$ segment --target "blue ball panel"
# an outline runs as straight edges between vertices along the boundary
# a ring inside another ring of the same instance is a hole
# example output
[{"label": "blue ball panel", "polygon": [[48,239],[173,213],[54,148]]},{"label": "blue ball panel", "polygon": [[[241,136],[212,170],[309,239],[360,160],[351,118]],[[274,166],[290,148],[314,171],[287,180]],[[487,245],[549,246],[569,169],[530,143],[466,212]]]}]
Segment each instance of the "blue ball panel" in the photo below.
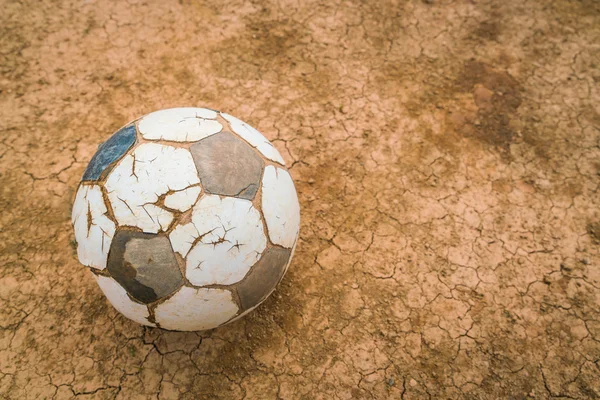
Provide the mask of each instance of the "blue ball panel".
[{"label": "blue ball panel", "polygon": [[133,123],[121,129],[114,134],[105,142],[99,146],[98,150],[92,158],[82,177],[82,181],[98,180],[104,171],[108,168],[112,169],[111,165],[126,153],[136,141],[136,128]]}]

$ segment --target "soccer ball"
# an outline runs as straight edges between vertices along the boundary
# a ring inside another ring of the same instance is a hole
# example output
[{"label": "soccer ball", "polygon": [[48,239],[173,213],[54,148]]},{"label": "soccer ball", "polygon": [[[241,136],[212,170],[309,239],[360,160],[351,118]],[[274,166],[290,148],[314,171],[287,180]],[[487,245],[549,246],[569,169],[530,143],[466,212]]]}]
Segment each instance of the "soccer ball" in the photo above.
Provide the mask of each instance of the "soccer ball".
[{"label": "soccer ball", "polygon": [[89,268],[106,297],[119,312],[140,324],[172,330],[186,331],[212,329],[237,319],[254,309],[270,295],[285,273],[291,261],[298,238],[300,217],[298,200],[294,184],[281,156],[272,144],[255,129],[233,116],[206,108],[172,108],[151,113],[123,127],[99,147],[84,173],[75,198],[72,215],[79,261]]}]

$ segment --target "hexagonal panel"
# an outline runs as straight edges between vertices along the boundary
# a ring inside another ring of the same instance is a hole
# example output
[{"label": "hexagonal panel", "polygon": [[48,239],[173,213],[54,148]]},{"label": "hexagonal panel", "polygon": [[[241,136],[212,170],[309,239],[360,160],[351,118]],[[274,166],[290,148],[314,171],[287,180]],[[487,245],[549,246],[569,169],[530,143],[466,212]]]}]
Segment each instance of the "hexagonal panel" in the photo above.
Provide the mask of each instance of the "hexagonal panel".
[{"label": "hexagonal panel", "polygon": [[171,191],[180,191],[200,183],[191,153],[186,149],[155,143],[144,143],[125,156],[108,176],[105,185],[108,197],[113,209],[114,215],[119,225],[137,227],[147,233],[155,233],[166,230],[173,220],[173,213],[157,204],[158,199]]},{"label": "hexagonal panel", "polygon": [[182,331],[191,331],[211,329],[218,327],[232,318],[238,311],[238,307],[233,300],[231,292],[228,290],[216,288],[193,288],[185,286],[165,302],[158,305],[155,311],[156,320],[162,329],[174,329]]},{"label": "hexagonal panel", "polygon": [[262,174],[263,161],[260,157],[246,142],[229,132],[222,132],[204,139],[192,145],[190,150],[200,177],[201,183],[207,192],[214,194],[239,197],[245,199],[252,200],[257,192]]},{"label": "hexagonal panel", "polygon": [[186,277],[193,285],[200,286],[215,284],[222,285],[233,284],[243,279],[254,264],[259,260],[267,242],[259,212],[249,200],[230,197],[221,197],[217,195],[204,195],[193,208],[190,222],[176,227],[169,236],[173,249],[186,259]]},{"label": "hexagonal panel", "polygon": [[102,270],[106,268],[108,251],[116,229],[115,224],[107,215],[108,210],[103,197],[100,185],[80,185],[73,205],[72,218],[77,244],[77,252],[79,260],[83,265]]},{"label": "hexagonal panel", "polygon": [[149,311],[146,305],[143,305],[133,301],[127,296],[127,292],[120,284],[110,277],[101,276],[93,274],[93,275],[101,289],[104,293],[112,305],[121,313],[128,318],[138,323],[149,326],[157,326],[149,321]]},{"label": "hexagonal panel", "polygon": [[138,124],[138,128],[144,139],[151,140],[163,140],[181,142],[191,142],[199,140],[221,131],[223,127],[216,119],[217,115],[216,111],[204,108],[183,107],[160,110],[149,114],[143,117]]},{"label": "hexagonal panel", "polygon": [[114,237],[108,257],[108,270],[112,277],[123,286],[132,297],[143,303],[148,304],[170,294],[179,288],[183,283],[183,278],[169,240],[166,236],[128,231],[119,231]]},{"label": "hexagonal panel", "polygon": [[297,195],[293,181],[289,173],[284,169],[275,167],[270,165],[265,168],[261,190],[262,194],[262,202],[261,206],[267,227],[269,236],[273,243],[288,248],[292,248],[298,236],[300,220],[300,209]]}]

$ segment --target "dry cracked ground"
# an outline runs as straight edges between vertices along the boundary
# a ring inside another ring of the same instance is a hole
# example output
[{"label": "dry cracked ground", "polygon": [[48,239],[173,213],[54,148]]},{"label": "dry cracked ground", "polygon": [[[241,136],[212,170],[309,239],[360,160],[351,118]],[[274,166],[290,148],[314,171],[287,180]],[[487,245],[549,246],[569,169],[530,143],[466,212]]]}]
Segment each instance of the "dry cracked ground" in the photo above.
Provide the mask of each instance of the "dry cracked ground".
[{"label": "dry cracked ground", "polygon": [[[600,3],[590,0],[279,1],[63,1],[1,0],[0,35],[0,397],[10,399],[395,399],[600,398]],[[69,216],[76,185],[98,144],[124,123],[150,111],[180,105],[207,106],[235,114],[263,131],[284,155],[297,185],[303,217],[296,259],[275,295],[249,317],[212,332],[180,333],[142,327],[121,317],[106,301],[87,270],[76,262]]]}]

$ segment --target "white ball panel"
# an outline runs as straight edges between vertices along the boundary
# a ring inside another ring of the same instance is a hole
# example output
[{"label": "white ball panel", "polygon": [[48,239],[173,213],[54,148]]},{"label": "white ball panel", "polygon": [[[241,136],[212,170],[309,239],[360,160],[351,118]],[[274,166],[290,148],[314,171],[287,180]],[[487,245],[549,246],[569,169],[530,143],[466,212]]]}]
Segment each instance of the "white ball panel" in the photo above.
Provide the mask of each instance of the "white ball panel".
[{"label": "white ball panel", "polygon": [[[242,199],[212,195],[206,195],[192,208],[192,220],[189,224],[178,226],[170,236],[174,250],[186,255],[186,276],[191,283],[198,286],[213,284],[232,284],[242,280],[249,270],[258,260],[266,245],[266,239],[259,214],[250,201]],[[200,238],[190,251],[191,245]]]},{"label": "white ball panel", "polygon": [[262,188],[262,210],[267,226],[269,237],[273,243],[290,249],[295,243],[299,231],[300,217],[300,210],[296,191],[291,177],[288,172],[283,169],[272,166],[266,166],[264,174]]},{"label": "white ball panel", "polygon": [[138,126],[138,130],[145,139],[152,140],[164,140],[182,142],[191,142],[199,140],[221,131],[223,126],[216,120],[217,114],[215,111],[202,108],[173,108],[158,111],[148,114],[139,121]]},{"label": "white ball panel", "polygon": [[194,241],[199,235],[198,231],[192,222],[184,225],[179,225],[170,233],[169,237],[172,247],[174,251],[179,253],[182,257],[186,257],[192,246]]},{"label": "white ball panel", "polygon": [[216,289],[209,289],[201,288],[197,289],[184,286],[178,292],[155,309],[155,318],[162,328],[176,330],[191,331],[211,329],[216,327],[224,323],[233,317],[238,311],[238,307],[232,299],[232,294],[228,290]]},{"label": "white ball panel", "polygon": [[136,148],[131,155],[127,155],[110,173],[105,186],[119,225],[133,226],[141,228],[145,233],[156,233],[167,228],[173,217],[172,213],[154,204],[160,196],[171,190],[176,191],[182,190],[200,182],[191,154],[188,150],[152,143],[146,143]]},{"label": "white ball panel", "polygon": [[115,309],[128,318],[140,324],[151,326],[156,326],[156,325],[148,321],[149,313],[148,308],[144,305],[135,302],[130,299],[122,286],[112,278],[101,276],[94,275],[99,286]]},{"label": "white ball panel", "polygon": [[75,236],[77,243],[77,250],[79,261],[84,265],[102,270],[106,268],[107,257],[110,246],[115,230],[115,224],[106,216],[107,210],[102,193],[101,187],[97,185],[83,185],[79,187],[73,207],[72,214],[72,222],[74,226]]},{"label": "white ball panel", "polygon": [[193,186],[186,189],[179,191],[173,193],[165,197],[164,204],[167,207],[183,212],[187,210],[193,206],[198,198],[201,192],[201,188],[198,186]]}]

